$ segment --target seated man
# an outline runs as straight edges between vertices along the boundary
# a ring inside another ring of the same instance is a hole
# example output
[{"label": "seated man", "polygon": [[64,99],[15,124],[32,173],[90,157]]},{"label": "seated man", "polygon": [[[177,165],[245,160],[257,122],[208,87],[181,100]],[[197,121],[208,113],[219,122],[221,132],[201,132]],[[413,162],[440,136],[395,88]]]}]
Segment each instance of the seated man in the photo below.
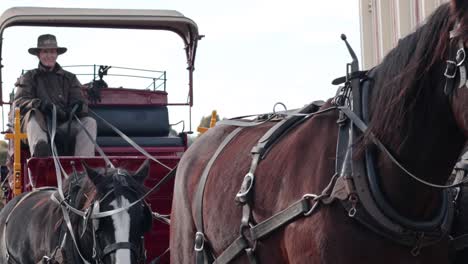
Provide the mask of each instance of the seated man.
[{"label": "seated man", "polygon": [[[75,114],[79,117],[85,128],[91,135],[95,141],[96,135],[96,121],[87,115],[88,110],[87,105],[80,89],[81,85],[77,78],[73,73],[63,70],[60,65],[56,62],[58,55],[65,53],[67,49],[62,47],[58,47],[55,36],[48,34],[38,37],[37,47],[28,49],[29,53],[39,58],[39,64],[38,68],[27,72],[21,76],[16,84],[17,90],[14,100],[14,106],[20,107],[21,113],[21,128],[27,135],[31,155],[35,157],[51,156],[51,151],[47,135],[47,118],[51,118],[52,114],[53,105],[55,105],[57,110],[57,126],[66,126],[73,108],[76,108]],[[75,143],[75,156],[94,156],[94,144],[80,127],[76,120],[73,120],[71,124],[72,129],[77,131]]]}]

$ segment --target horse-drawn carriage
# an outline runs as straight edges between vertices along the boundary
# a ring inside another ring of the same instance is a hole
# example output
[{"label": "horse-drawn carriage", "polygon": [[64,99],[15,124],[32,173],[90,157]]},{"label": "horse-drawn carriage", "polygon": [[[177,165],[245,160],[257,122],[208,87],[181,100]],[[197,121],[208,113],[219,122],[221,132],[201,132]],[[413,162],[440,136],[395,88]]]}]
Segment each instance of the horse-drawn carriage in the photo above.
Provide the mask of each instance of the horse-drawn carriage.
[{"label": "horse-drawn carriage", "polygon": [[[21,136],[18,123],[14,125],[19,113],[10,108],[10,126],[8,130],[10,160],[8,176],[4,174],[4,190],[4,199],[9,200],[24,193],[50,186],[62,185],[58,170],[63,170],[64,178],[74,178],[65,175],[80,175],[83,170],[82,161],[90,167],[116,168],[134,171],[148,158],[155,160],[150,163],[148,176],[143,184],[151,191],[142,193],[135,203],[141,198],[145,198],[150,210],[156,212],[151,215],[162,221],[154,221],[151,230],[145,234],[144,242],[148,261],[164,254],[168,248],[169,238],[168,216],[172,199],[173,181],[168,177],[164,178],[177,164],[188,146],[187,139],[188,131],[175,132],[169,121],[169,108],[182,105],[188,106],[189,113],[192,105],[192,90],[194,65],[197,43],[200,38],[196,24],[178,12],[165,10],[128,10],[37,8],[24,7],[6,10],[0,19],[0,35],[3,36],[5,29],[15,26],[67,27],[96,28],[139,29],[149,33],[155,30],[173,32],[183,40],[188,76],[188,91],[185,95],[186,101],[180,102],[169,102],[166,87],[166,71],[145,71],[136,69],[120,68],[128,72],[113,74],[119,67],[101,66],[84,67],[85,75],[76,74],[84,82],[91,76],[91,82],[83,86],[82,91],[88,97],[91,115],[98,121],[96,142],[106,157],[74,157],[67,146],[70,138],[65,131],[57,131],[56,143],[57,151],[53,157],[44,158],[30,157],[29,149],[24,143],[20,144]],[[139,89],[119,83],[111,85],[106,84],[112,76],[118,76],[127,80],[136,77],[150,81],[150,85]],[[11,255],[10,259],[18,258],[15,254],[17,249],[8,249],[7,254]],[[116,243],[117,247],[105,254],[113,253],[120,246],[133,248],[135,245],[123,245]],[[6,84],[1,86],[2,92],[6,92]],[[88,259],[84,248],[82,258]],[[135,41],[133,49],[138,49],[138,42]],[[11,100],[1,104],[11,106]],[[158,185],[163,177],[166,182]],[[100,251],[99,247],[94,246],[93,250]],[[79,69],[74,67],[70,70],[74,72]],[[167,261],[168,254],[162,258]],[[143,253],[138,255],[140,261]],[[9,51],[2,49],[4,53]]]},{"label": "horse-drawn carriage", "polygon": [[[313,103],[298,111],[266,114],[252,121],[240,120],[223,121],[206,133],[188,149],[183,137],[167,140],[167,125],[133,129],[142,115],[148,117],[151,126],[166,114],[165,92],[147,91],[141,94],[131,90],[104,88],[89,94],[100,94],[101,102],[90,105],[100,122],[98,138],[109,158],[56,157],[43,159],[23,158],[16,183],[23,184],[21,190],[56,184],[61,188],[19,195],[6,205],[0,213],[0,260],[4,262],[20,258],[27,260],[15,263],[35,263],[23,253],[45,254],[43,261],[50,264],[59,249],[70,249],[74,261],[87,263],[86,259],[100,263],[142,263],[145,258],[140,237],[148,230],[148,221],[155,215],[143,200],[147,196],[140,186],[150,170],[146,183],[159,181],[179,160],[171,212],[170,237],[171,261],[178,263],[343,263],[466,263],[466,208],[459,198],[467,194],[452,190],[468,181],[458,178],[456,184],[446,185],[449,175],[467,141],[468,131],[466,58],[465,51],[468,40],[468,2],[454,0],[439,7],[425,24],[401,41],[379,66],[369,72],[358,72],[356,55],[345,77],[336,81],[343,84],[336,97],[324,103]],[[12,25],[94,26],[172,30],[184,39],[188,66],[190,107],[194,57],[199,35],[195,24],[177,13],[168,12],[105,10],[55,9],[12,9],[4,15],[0,30]],[[28,234],[43,223],[38,215],[50,220],[51,216],[60,215],[55,226],[43,225],[42,233],[54,231],[60,234],[50,243],[33,244],[37,237],[12,236],[26,229]],[[146,149],[143,156],[125,146],[115,132],[102,127],[105,122],[97,116],[103,115]],[[147,236],[148,253],[157,256],[167,243],[167,232],[159,226],[153,226],[154,237]],[[166,193],[150,197],[151,208],[163,210],[172,197],[170,184]],[[468,166],[466,161],[458,163],[457,174],[465,176]],[[57,176],[61,174],[60,162],[68,177],[63,184],[61,177],[48,177],[54,169]],[[145,162],[133,172],[145,157],[158,158],[150,167]],[[47,205],[50,211],[40,214],[38,209]],[[125,230],[132,231],[125,241],[121,239]],[[32,219],[21,218],[30,209]]]}]

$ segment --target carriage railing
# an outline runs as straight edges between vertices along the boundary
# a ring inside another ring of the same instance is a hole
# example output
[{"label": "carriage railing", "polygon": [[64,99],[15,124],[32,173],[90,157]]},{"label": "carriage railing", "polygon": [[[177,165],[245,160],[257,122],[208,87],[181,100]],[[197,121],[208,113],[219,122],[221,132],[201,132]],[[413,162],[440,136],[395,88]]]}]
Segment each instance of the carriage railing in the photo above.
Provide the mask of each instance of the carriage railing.
[{"label": "carriage railing", "polygon": [[[119,88],[127,88],[148,90],[157,91],[166,91],[167,76],[165,71],[142,69],[117,66],[101,65],[94,64],[92,65],[68,65],[61,67],[72,72],[84,83],[100,80],[104,80],[106,83],[120,79],[120,81],[116,81],[116,85],[111,83],[108,87]],[[135,86],[136,81],[129,82],[128,78],[141,80],[139,83],[140,86]],[[124,77],[126,82],[132,84],[125,84],[125,86],[120,82]],[[88,76],[92,77],[87,80],[85,78]],[[23,70],[22,73],[28,70]]]},{"label": "carriage railing", "polygon": [[[74,73],[79,78],[82,83],[88,83],[93,81],[104,80],[108,85],[108,87],[115,88],[126,88],[143,90],[162,91],[166,92],[167,75],[166,71],[142,69],[116,66],[112,66],[93,64],[91,65],[67,65],[62,67]],[[136,79],[148,81],[139,87],[133,85],[123,85],[121,81],[117,81],[113,80],[113,83],[108,82],[114,78],[119,78],[128,83],[135,83],[131,81]],[[2,124],[1,132],[6,132],[5,128],[5,124],[9,125],[7,120],[5,118],[5,110],[2,106],[1,116]],[[9,95],[9,102],[2,102],[6,105],[11,105],[14,99],[16,88],[14,86]],[[185,106],[189,103],[169,103],[166,105],[179,106]],[[170,125],[175,125],[182,124],[182,131],[185,131],[185,121],[181,121]],[[189,131],[191,131],[191,121],[189,121]],[[87,76],[92,76],[88,80],[84,79]],[[22,74],[29,70],[23,69]],[[191,110],[189,107],[189,116],[191,116]]]}]

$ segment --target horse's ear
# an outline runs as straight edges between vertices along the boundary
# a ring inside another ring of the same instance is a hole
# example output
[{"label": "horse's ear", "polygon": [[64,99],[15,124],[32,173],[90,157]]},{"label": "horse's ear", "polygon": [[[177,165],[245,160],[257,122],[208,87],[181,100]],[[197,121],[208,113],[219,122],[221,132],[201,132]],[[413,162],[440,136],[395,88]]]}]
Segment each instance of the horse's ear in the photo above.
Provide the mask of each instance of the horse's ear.
[{"label": "horse's ear", "polygon": [[98,179],[100,179],[98,171],[88,166],[88,164],[84,161],[82,161],[82,164],[86,172],[88,177],[94,184],[96,186],[98,182],[97,183]]},{"label": "horse's ear", "polygon": [[143,183],[144,179],[145,180],[149,173],[150,161],[149,159],[146,159],[140,167],[135,173],[133,176],[138,182]]}]

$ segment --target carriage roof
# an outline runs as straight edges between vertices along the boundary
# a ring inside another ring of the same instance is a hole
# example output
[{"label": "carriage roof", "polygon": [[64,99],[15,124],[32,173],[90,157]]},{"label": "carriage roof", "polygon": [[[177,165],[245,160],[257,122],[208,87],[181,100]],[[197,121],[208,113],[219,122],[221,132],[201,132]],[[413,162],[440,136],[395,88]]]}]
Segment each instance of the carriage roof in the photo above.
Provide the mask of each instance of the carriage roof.
[{"label": "carriage roof", "polygon": [[[192,73],[194,66],[197,43],[203,36],[199,35],[198,28],[195,22],[177,11],[169,10],[107,9],[64,8],[34,7],[14,7],[5,11],[0,18],[0,37],[2,37],[5,29],[12,26],[41,26],[66,27],[116,28],[162,30],[171,31],[179,35],[185,43],[188,68],[190,76],[189,84],[190,94],[192,90]],[[0,52],[2,47],[0,41]]]},{"label": "carriage roof", "polygon": [[138,29],[159,29],[172,31],[180,35],[184,40],[186,44],[193,46],[199,38],[198,29],[196,23],[179,12],[171,10],[104,9],[64,8],[28,7],[14,7],[5,11],[0,18],[0,30],[1,34],[5,28],[16,25],[41,26],[89,27],[131,28]]}]

